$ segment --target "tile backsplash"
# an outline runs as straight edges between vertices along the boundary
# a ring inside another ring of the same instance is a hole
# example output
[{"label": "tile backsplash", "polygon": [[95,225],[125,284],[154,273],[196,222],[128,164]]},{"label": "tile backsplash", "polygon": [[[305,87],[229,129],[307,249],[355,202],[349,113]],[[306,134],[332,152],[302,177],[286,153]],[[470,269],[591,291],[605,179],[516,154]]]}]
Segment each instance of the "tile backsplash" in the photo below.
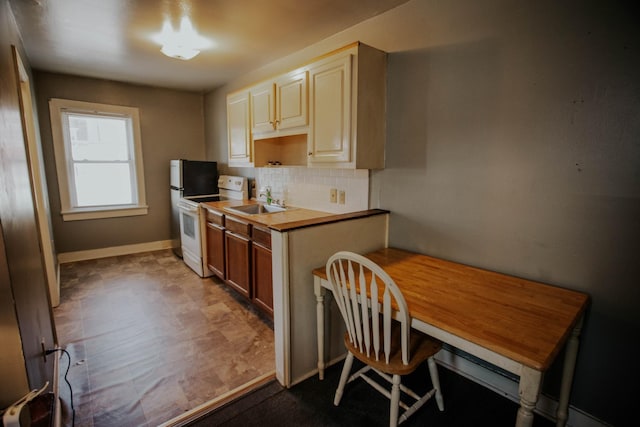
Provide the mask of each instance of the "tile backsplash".
[{"label": "tile backsplash", "polygon": [[[261,190],[270,185],[272,191],[272,197],[279,200],[283,200],[287,205],[334,213],[344,213],[369,209],[369,171],[364,169],[353,170],[341,169],[328,169],[297,167],[263,167],[255,169],[255,192],[253,196],[260,200],[264,201],[265,197],[261,195]],[[344,204],[339,203],[339,197],[337,203],[332,203],[330,199],[331,189],[336,189],[338,194],[344,190]]]}]

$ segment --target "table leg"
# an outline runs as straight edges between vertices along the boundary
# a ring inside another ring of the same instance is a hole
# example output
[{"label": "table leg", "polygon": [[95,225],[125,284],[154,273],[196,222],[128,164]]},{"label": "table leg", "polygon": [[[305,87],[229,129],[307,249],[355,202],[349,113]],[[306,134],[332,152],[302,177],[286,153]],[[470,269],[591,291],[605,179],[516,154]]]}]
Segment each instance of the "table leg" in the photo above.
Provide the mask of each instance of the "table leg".
[{"label": "table leg", "polygon": [[533,411],[536,405],[540,392],[542,377],[542,372],[528,367],[524,366],[521,373],[519,385],[520,407],[517,414],[516,427],[531,427],[533,424]]},{"label": "table leg", "polygon": [[576,362],[579,343],[579,335],[580,335],[583,323],[583,317],[581,317],[574,328],[566,346],[564,364],[561,385],[558,407],[556,413],[556,427],[564,427],[568,418],[568,410],[569,398]]},{"label": "table leg", "polygon": [[325,340],[324,335],[324,298],[326,290],[322,287],[320,278],[314,275],[314,292],[316,296],[317,304],[317,340],[318,362],[317,362],[319,378],[320,380],[324,379],[325,362],[324,357],[324,344]]}]

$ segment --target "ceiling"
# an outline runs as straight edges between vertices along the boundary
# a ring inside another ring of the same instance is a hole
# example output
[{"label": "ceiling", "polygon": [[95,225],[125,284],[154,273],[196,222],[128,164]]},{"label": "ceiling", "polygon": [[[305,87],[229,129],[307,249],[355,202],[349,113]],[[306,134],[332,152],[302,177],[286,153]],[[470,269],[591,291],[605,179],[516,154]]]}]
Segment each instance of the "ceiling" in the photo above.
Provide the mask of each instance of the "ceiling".
[{"label": "ceiling", "polygon": [[[238,76],[302,49],[356,24],[400,5],[408,0],[113,0],[10,0],[30,64],[34,69],[157,86],[198,91],[207,91],[222,85]],[[197,32],[211,40],[213,45],[190,61],[169,58],[160,53],[160,47],[152,38],[162,30],[163,19],[169,19],[176,28],[183,13],[190,17]]]}]

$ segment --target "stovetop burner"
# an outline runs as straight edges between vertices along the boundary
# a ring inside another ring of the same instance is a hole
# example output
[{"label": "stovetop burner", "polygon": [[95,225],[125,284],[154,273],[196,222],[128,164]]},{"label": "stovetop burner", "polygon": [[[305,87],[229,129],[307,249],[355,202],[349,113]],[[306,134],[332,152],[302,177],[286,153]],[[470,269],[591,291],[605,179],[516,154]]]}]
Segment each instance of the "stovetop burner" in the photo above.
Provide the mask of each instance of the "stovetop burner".
[{"label": "stovetop burner", "polygon": [[207,202],[211,202],[225,200],[225,198],[219,195],[207,195],[203,196],[192,196],[184,197],[183,199],[197,203]]},{"label": "stovetop burner", "polygon": [[248,199],[248,191],[247,178],[222,175],[218,179],[219,194],[195,195],[183,196],[181,201],[192,208],[196,208],[200,203],[209,202],[214,202],[232,200],[243,200]]}]

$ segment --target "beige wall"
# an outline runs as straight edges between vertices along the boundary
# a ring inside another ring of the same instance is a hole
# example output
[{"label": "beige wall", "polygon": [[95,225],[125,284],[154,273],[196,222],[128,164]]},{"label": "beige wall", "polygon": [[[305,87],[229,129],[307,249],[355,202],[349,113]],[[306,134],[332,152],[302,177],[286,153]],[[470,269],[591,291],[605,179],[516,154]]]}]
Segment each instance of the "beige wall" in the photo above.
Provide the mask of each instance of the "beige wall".
[{"label": "beige wall", "polygon": [[28,165],[23,135],[18,96],[18,78],[15,71],[12,53],[12,45],[22,50],[19,36],[7,0],[0,0],[0,349],[0,408],[4,408],[16,401],[32,389],[42,387],[48,380],[52,385],[53,375],[52,355],[47,363],[43,362],[40,342],[43,338],[46,348],[54,348],[54,329],[43,267],[41,261],[35,213],[31,190]]},{"label": "beige wall", "polygon": [[[40,128],[49,190],[54,236],[58,253],[70,252],[168,240],[170,228],[169,160],[179,158],[205,160],[203,102],[203,96],[198,93],[137,85],[37,71],[33,72],[40,122]],[[49,98],[62,98],[92,102],[138,107],[140,114],[146,193],[149,210],[147,215],[129,217],[63,222],[60,213],[60,204],[58,184],[55,169],[48,104]]]},{"label": "beige wall", "polygon": [[[386,169],[372,173],[371,205],[391,210],[390,245],[588,292],[593,300],[585,325],[571,403],[579,409],[615,425],[628,425],[634,405],[632,387],[640,378],[636,362],[640,329],[640,262],[640,144],[640,32],[632,2],[578,1],[439,1],[415,0],[242,77],[207,95],[205,102],[207,122],[207,152],[226,157],[225,94],[293,67],[317,55],[357,40],[389,52]],[[545,381],[545,392],[557,396],[557,363]]]}]

